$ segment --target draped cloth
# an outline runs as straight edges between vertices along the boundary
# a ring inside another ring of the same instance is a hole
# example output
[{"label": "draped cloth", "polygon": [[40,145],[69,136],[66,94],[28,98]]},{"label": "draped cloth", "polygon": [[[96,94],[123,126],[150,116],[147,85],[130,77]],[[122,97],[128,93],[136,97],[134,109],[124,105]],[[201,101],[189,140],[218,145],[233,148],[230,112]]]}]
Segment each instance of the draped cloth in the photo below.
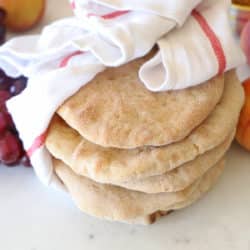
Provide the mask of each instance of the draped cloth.
[{"label": "draped cloth", "polygon": [[71,0],[70,5],[74,12],[75,16],[56,21],[44,28],[40,34],[15,38],[9,41],[0,48],[0,66],[11,76],[25,75],[29,78],[27,87],[20,95],[9,100],[7,104],[31,161],[38,176],[46,185],[53,184],[59,187],[60,183],[53,171],[51,157],[44,144],[49,123],[55,112],[60,105],[107,67],[117,67],[137,58],[145,56],[156,44],[159,49],[157,53],[141,67],[138,73],[142,84],[151,91],[165,91],[182,89],[200,84],[217,75],[236,67],[245,62],[245,57],[235,41],[230,28],[228,14],[230,1],[226,0],[96,0]]}]

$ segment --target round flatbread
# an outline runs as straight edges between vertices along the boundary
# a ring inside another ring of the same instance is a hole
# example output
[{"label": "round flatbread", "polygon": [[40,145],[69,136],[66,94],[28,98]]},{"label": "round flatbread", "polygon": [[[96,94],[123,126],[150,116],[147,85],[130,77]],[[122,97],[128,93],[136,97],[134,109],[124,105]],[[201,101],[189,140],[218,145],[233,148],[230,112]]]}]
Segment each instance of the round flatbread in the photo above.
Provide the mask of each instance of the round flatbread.
[{"label": "round flatbread", "polygon": [[225,90],[220,102],[206,120],[189,135],[183,140],[176,143],[161,147],[145,147],[128,150],[101,147],[88,141],[84,138],[75,130],[69,127],[63,120],[55,116],[51,123],[46,141],[46,145],[51,154],[56,158],[61,160],[71,167],[76,173],[90,178],[98,182],[107,183],[116,183],[127,182],[163,174],[185,163],[195,159],[198,156],[212,149],[225,141],[227,136],[233,131],[237,123],[239,115],[244,99],[244,93],[234,71],[225,74]]},{"label": "round flatbread", "polygon": [[120,221],[129,221],[150,215],[158,211],[167,211],[184,202],[184,203],[191,199],[194,194],[199,197],[210,188],[221,174],[224,166],[224,161],[222,160],[212,168],[200,179],[186,189],[178,192],[172,193],[148,194],[129,190],[111,185],[101,184],[95,182],[85,177],[76,175],[69,167],[60,161],[54,159],[53,163],[55,171],[66,187],[76,204],[83,212],[101,218]]},{"label": "round flatbread", "polygon": [[147,90],[138,77],[138,72],[141,65],[146,61],[148,57],[136,60],[120,67],[114,68],[110,68],[99,74],[89,83],[83,87],[73,96],[66,101],[58,110],[58,114],[73,128],[89,141],[104,147],[129,148],[141,147],[146,145],[155,146],[166,145],[183,139],[209,115],[219,101],[222,95],[224,86],[224,75],[219,76],[197,86],[177,91],[168,91],[156,93]]},{"label": "round flatbread", "polygon": [[196,202],[199,198],[201,198],[203,194],[209,190],[212,186],[211,184],[207,183],[208,184],[204,183],[201,185],[200,183],[199,188],[202,190],[198,190],[198,189],[191,194],[186,200],[179,203],[177,203],[169,207],[167,211],[158,211],[147,216],[139,217],[135,219],[131,220],[123,221],[123,222],[131,224],[142,224],[147,225],[152,224],[164,216],[166,216],[176,210],[178,210],[189,206]]},{"label": "round flatbread", "polygon": [[199,156],[193,160],[186,163],[178,167],[171,171],[169,171],[164,174],[150,177],[143,179],[125,182],[119,183],[112,183],[112,184],[129,189],[143,192],[148,193],[174,192],[182,190],[189,186],[202,176],[212,167],[223,157],[230,146],[235,134],[235,129],[223,143],[211,150]]}]

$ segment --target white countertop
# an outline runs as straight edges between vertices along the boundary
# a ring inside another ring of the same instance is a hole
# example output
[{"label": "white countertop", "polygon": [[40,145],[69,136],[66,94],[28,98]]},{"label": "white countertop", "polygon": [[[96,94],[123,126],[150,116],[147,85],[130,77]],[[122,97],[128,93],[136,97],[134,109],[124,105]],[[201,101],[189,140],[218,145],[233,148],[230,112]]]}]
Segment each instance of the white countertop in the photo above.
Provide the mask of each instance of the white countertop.
[{"label": "white countertop", "polygon": [[241,149],[238,145],[234,145],[228,154],[226,171],[216,186],[205,197],[189,208],[175,212],[160,220],[155,224],[147,227],[122,224],[103,221],[82,214],[73,204],[67,195],[44,187],[37,179],[32,170],[22,167],[12,169],[0,167],[0,250],[96,250],[100,249],[107,250],[113,249],[122,250],[136,250],[140,249],[147,250],[212,250],[250,250],[250,153]]},{"label": "white countertop", "polygon": [[[175,212],[162,219],[155,224],[147,227],[122,224],[103,221],[82,214],[73,204],[67,195],[44,187],[35,176],[32,169],[23,167],[11,168],[0,166],[0,250],[95,250],[99,249],[108,250],[112,249],[123,250],[127,249],[160,250],[212,250],[250,250],[250,154],[235,144],[228,153],[226,170],[219,182],[204,198],[189,208]],[[48,9],[44,23],[49,22],[53,19],[71,13],[65,8],[67,0],[48,0]]]}]

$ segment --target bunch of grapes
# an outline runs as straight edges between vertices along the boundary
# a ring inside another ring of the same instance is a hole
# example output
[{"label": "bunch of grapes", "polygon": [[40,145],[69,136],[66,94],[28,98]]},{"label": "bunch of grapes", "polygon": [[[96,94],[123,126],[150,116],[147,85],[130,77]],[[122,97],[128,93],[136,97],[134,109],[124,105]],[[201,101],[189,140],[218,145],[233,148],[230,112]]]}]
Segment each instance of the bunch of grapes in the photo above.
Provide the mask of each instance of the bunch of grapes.
[{"label": "bunch of grapes", "polygon": [[[6,105],[6,101],[10,98],[21,93],[26,86],[27,82],[27,78],[22,76],[18,78],[11,78],[6,75],[3,70],[0,69],[0,163],[10,166],[14,166],[18,164],[22,164],[26,166],[30,166],[29,160],[23,148],[22,142],[19,137],[13,121],[11,116],[8,111]],[[6,32],[5,22],[6,16],[6,11],[0,7],[0,45],[5,42]]]},{"label": "bunch of grapes", "polygon": [[6,105],[6,101],[12,97],[21,93],[25,88],[27,84],[27,78],[22,76],[18,78],[9,78],[0,68],[0,162],[4,164],[9,166],[13,166],[18,164],[22,164],[26,166],[30,166],[29,160],[23,148],[23,146],[18,134],[11,116],[8,111]]}]

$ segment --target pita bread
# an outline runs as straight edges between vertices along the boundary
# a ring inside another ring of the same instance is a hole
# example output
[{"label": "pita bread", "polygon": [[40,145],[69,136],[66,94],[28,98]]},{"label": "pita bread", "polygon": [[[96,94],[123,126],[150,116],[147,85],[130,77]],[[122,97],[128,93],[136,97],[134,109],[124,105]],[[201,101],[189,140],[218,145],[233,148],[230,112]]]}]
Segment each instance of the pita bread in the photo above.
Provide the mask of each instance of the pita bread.
[{"label": "pita bread", "polygon": [[175,169],[164,174],[150,177],[143,179],[120,183],[111,183],[128,189],[149,193],[174,192],[176,192],[185,189],[198,179],[200,178],[212,167],[222,158],[230,146],[235,134],[235,130],[222,144],[198,157],[192,161],[184,164]]},{"label": "pita bread", "polygon": [[67,123],[89,141],[104,147],[128,148],[127,149],[145,146],[145,145],[158,146],[166,145],[183,139],[209,115],[219,101],[222,95],[224,87],[224,76],[219,76],[197,86],[177,91],[169,91],[154,93],[146,89],[144,85],[140,82],[138,75],[139,68],[147,59],[144,58],[136,60],[117,68],[110,68],[99,74],[88,84],[80,89],[75,95],[70,98],[59,108],[58,113]]},{"label": "pita bread", "polygon": [[55,116],[51,123],[46,141],[46,145],[51,154],[56,158],[61,160],[71,167],[77,174],[86,176],[98,182],[107,183],[119,183],[132,181],[166,173],[185,163],[195,159],[199,155],[203,154],[217,146],[225,141],[227,136],[231,133],[236,126],[244,98],[244,93],[234,71],[225,74],[225,90],[222,98],[220,102],[206,120],[187,137],[182,141],[162,147],[144,147],[130,150],[126,150],[111,148],[104,148],[89,142],[68,126],[62,119]]},{"label": "pita bread", "polygon": [[[124,221],[122,222],[133,224],[142,224],[147,225],[151,224],[155,222],[164,216],[166,216],[172,212],[176,210],[178,210],[187,207],[191,205],[199,199],[212,187],[214,183],[201,183],[203,184],[200,183],[199,187],[200,189],[193,192],[191,196],[186,199],[185,201],[178,203],[174,204],[174,205],[169,207],[167,211],[158,211],[147,216],[137,218],[133,220]],[[222,161],[217,164],[223,164],[223,162]],[[217,181],[218,175],[215,180],[212,180],[215,182],[216,179]]]},{"label": "pita bread", "polygon": [[224,166],[224,160],[220,161],[216,166],[212,168],[200,179],[186,189],[178,192],[172,193],[148,194],[129,190],[111,185],[97,183],[85,177],[76,175],[67,165],[58,160],[54,159],[53,163],[55,171],[65,185],[77,206],[84,212],[97,217],[105,219],[121,221],[130,221],[139,218],[147,218],[147,216],[159,211],[167,211],[178,205],[191,199],[195,192],[197,192],[197,196],[199,197],[210,188],[221,174]]},{"label": "pita bread", "polygon": [[203,190],[197,191],[199,190],[194,191],[185,201],[178,203],[175,204],[169,207],[167,211],[158,211],[147,216],[141,217],[136,218],[136,219],[124,221],[122,222],[133,224],[142,224],[147,225],[152,224],[164,216],[166,216],[172,212],[176,210],[178,210],[187,207],[191,205],[204,195],[212,186],[211,184],[207,185],[204,182],[202,186],[200,183],[199,187]]}]

